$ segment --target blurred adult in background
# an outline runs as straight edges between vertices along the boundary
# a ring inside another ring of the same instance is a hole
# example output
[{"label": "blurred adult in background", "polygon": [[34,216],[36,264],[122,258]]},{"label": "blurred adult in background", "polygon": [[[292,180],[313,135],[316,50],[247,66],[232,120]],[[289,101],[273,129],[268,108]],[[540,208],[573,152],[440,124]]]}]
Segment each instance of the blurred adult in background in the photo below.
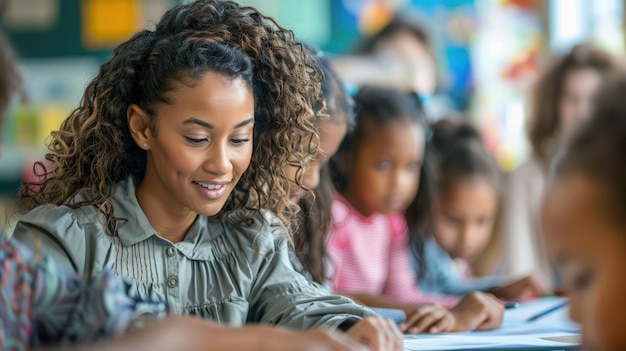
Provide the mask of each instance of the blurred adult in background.
[{"label": "blurred adult in background", "polygon": [[337,56],[332,59],[333,66],[343,80],[356,86],[367,84],[376,85],[407,91],[417,92],[422,96],[429,96],[434,93],[437,87],[437,70],[434,55],[432,51],[429,35],[425,27],[413,19],[397,16],[377,34],[365,39],[351,54]]},{"label": "blurred adult in background", "polygon": [[536,274],[546,286],[555,286],[559,282],[548,259],[544,241],[538,226],[540,201],[544,192],[546,178],[554,155],[559,151],[581,122],[588,118],[592,107],[592,100],[602,81],[620,66],[610,54],[586,44],[576,46],[568,53],[561,57],[540,75],[532,94],[531,109],[528,130],[528,136],[532,149],[532,156],[510,175],[505,188],[500,228],[504,244],[504,266],[507,274],[517,276]]}]

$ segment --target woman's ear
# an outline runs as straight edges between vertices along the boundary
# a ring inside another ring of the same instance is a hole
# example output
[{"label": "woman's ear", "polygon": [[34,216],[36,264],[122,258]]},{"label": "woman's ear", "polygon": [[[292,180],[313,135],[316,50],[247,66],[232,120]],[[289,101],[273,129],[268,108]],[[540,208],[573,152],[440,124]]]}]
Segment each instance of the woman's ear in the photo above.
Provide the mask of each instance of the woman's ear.
[{"label": "woman's ear", "polygon": [[127,119],[130,132],[137,145],[144,150],[148,150],[150,147],[150,139],[152,138],[149,121],[150,123],[149,117],[145,111],[135,104],[131,104],[127,110]]}]

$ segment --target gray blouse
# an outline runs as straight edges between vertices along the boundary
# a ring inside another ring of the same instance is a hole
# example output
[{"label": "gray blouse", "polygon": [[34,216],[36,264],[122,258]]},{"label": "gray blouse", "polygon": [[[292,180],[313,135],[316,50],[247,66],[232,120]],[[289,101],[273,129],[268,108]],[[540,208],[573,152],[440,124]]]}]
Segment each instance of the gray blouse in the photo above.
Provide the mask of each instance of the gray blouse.
[{"label": "gray blouse", "polygon": [[346,298],[329,294],[323,287],[307,280],[292,268],[284,227],[279,219],[267,211],[256,216],[246,224],[235,225],[231,220],[236,213],[214,217],[198,216],[182,241],[175,244],[157,235],[137,203],[133,180],[119,182],[113,201],[115,217],[128,219],[118,230],[119,236],[113,237],[106,234],[96,206],[85,206],[75,209],[64,206],[45,205],[34,209],[21,218],[14,231],[14,237],[32,248],[41,247],[42,254],[49,257],[62,267],[75,270],[88,279],[107,268],[133,282],[131,293],[139,298],[167,302],[174,313],[194,315],[231,325],[242,325],[248,323],[262,323],[300,329],[323,325],[330,328],[344,327],[372,312]]}]

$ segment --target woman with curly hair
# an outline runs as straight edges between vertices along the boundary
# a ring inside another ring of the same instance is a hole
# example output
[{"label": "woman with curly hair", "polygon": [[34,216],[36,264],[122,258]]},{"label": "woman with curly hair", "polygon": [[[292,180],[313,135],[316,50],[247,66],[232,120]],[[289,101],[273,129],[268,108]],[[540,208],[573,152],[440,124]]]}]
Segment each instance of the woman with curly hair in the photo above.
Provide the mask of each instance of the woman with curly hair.
[{"label": "woman with curly hair", "polygon": [[[354,341],[336,334],[317,328],[304,332],[292,332],[266,326],[254,326],[242,328],[231,328],[189,317],[167,316],[167,307],[164,303],[141,301],[128,295],[128,287],[121,278],[113,275],[107,270],[87,281],[73,271],[63,270],[47,257],[40,257],[15,241],[10,241],[0,232],[0,350],[26,350],[32,347],[78,344],[72,349],[81,350],[196,350],[200,349],[223,350],[300,350],[321,346],[334,350],[359,349],[360,345]],[[0,32],[0,127],[4,123],[6,111],[13,96],[23,94],[21,80],[11,48]],[[93,345],[97,341],[105,342]]]},{"label": "woman with curly hair", "polygon": [[319,143],[312,120],[312,107],[319,97],[319,73],[306,50],[294,41],[292,34],[255,10],[229,1],[203,0],[175,6],[164,14],[154,30],[142,30],[114,50],[113,55],[87,87],[80,105],[53,134],[46,158],[53,166],[37,165],[42,181],[24,185],[21,192],[27,206],[34,208],[19,220],[13,236],[33,247],[39,245],[43,254],[89,279],[106,268],[132,282],[131,293],[143,299],[166,301],[174,314],[193,315],[231,325],[258,323],[304,329],[321,326],[342,330],[359,341],[366,341],[376,349],[400,349],[401,337],[391,322],[377,317],[366,317],[370,312],[345,298],[330,295],[294,271],[288,258],[289,224],[295,209],[288,200],[285,170],[287,165],[302,167],[302,161],[317,156]]}]

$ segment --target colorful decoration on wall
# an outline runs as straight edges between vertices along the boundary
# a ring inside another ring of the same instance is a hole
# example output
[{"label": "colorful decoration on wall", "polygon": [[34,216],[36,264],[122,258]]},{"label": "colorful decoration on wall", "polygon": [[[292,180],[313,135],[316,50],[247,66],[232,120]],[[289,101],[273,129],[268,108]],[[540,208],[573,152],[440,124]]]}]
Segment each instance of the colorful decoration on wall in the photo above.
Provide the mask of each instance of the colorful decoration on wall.
[{"label": "colorful decoration on wall", "polygon": [[131,36],[141,26],[141,5],[139,1],[133,0],[84,0],[81,4],[82,29],[81,30],[83,43],[85,47],[92,49],[112,47]]}]

